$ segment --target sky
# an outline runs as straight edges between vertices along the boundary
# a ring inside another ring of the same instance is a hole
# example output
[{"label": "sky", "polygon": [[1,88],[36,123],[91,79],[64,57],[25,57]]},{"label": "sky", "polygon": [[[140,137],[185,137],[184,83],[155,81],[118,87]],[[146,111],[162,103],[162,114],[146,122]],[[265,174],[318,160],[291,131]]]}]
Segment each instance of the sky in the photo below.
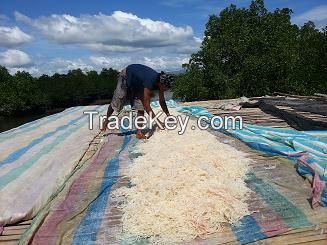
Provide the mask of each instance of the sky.
[{"label": "sky", "polygon": [[[69,70],[80,68],[86,71],[112,67],[119,70],[132,63],[141,63],[149,66],[159,71],[173,71],[180,70],[183,63],[187,63],[191,54],[197,51],[200,46],[208,16],[212,14],[218,14],[223,9],[232,4],[242,7],[248,6],[251,1],[243,0],[150,0],[145,1],[128,0],[122,1],[110,0],[2,0],[0,6],[0,64],[8,68],[10,72],[14,73],[18,70],[25,70],[36,76],[44,74],[65,73]],[[309,20],[314,21],[317,27],[321,28],[327,25],[327,0],[265,0],[266,6],[269,10],[287,7],[293,9],[292,22],[300,26]]]}]

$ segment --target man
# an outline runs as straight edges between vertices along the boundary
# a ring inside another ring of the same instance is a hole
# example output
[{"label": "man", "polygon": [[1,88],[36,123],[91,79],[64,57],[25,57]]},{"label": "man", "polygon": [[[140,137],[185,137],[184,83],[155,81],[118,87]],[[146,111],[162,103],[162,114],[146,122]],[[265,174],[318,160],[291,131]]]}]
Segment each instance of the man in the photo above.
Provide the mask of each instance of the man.
[{"label": "man", "polygon": [[[168,116],[170,115],[166,103],[164,93],[170,87],[173,80],[173,76],[164,72],[158,73],[151,68],[140,64],[132,64],[123,69],[120,73],[116,89],[113,96],[112,101],[107,110],[107,117],[103,123],[103,131],[107,130],[108,120],[114,111],[119,112],[122,110],[126,99],[129,99],[132,105],[138,112],[137,116],[144,116],[144,109],[153,119],[155,115],[150,105],[151,91],[155,90],[159,90],[159,103],[164,113]],[[137,130],[137,138],[142,139],[146,138],[141,130]]]}]

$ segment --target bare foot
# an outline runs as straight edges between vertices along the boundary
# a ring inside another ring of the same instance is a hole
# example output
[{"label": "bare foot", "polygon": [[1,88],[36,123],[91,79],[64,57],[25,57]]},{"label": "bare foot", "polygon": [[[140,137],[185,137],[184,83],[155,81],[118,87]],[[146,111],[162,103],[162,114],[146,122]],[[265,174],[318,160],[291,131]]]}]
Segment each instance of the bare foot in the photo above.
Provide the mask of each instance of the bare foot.
[{"label": "bare foot", "polygon": [[141,139],[147,139],[147,138],[142,132],[138,131],[136,135],[136,138]]}]

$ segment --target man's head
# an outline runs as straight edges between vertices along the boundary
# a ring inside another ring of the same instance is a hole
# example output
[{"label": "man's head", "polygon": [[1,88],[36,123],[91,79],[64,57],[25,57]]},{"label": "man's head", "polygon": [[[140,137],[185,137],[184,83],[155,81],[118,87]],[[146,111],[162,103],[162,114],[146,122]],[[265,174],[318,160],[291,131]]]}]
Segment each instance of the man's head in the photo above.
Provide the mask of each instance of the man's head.
[{"label": "man's head", "polygon": [[166,73],[162,71],[160,74],[160,78],[159,82],[164,85],[167,89],[171,88],[171,87],[175,80],[175,75]]}]

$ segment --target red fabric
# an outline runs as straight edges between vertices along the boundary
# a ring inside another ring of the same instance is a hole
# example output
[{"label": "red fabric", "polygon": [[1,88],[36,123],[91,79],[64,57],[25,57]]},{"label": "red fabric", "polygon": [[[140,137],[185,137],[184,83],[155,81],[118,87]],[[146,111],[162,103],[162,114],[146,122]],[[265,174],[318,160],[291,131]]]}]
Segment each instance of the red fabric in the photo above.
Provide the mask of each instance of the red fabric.
[{"label": "red fabric", "polygon": [[315,170],[306,162],[307,158],[307,156],[303,156],[298,159],[298,163],[306,167],[312,171],[313,175],[313,181],[312,186],[313,190],[312,193],[312,197],[311,204],[313,208],[317,208],[320,205],[321,197],[323,191],[325,186],[325,182],[321,180],[319,174],[317,174]]}]

